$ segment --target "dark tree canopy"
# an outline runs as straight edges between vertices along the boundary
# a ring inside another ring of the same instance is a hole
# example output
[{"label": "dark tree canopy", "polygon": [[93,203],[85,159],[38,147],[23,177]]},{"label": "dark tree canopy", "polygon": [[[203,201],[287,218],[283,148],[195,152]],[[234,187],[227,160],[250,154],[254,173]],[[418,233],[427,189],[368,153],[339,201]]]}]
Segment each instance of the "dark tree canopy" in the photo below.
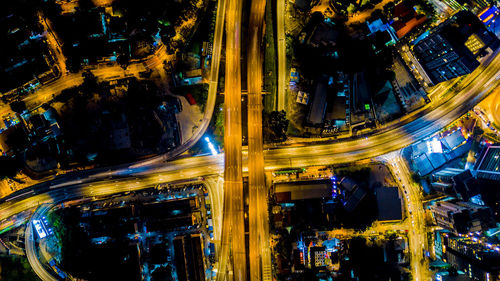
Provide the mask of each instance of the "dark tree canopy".
[{"label": "dark tree canopy", "polygon": [[16,176],[19,171],[20,171],[21,167],[16,159],[6,156],[0,156],[0,179],[7,178],[12,178]]},{"label": "dark tree canopy", "polygon": [[24,102],[22,101],[15,101],[11,103],[10,106],[12,110],[13,111],[19,114],[20,114],[26,110],[26,106]]},{"label": "dark tree canopy", "polygon": [[263,134],[264,142],[268,143],[279,142],[284,142],[287,138],[286,134],[288,129],[289,120],[286,119],[286,111],[274,111],[270,113],[263,113]]}]

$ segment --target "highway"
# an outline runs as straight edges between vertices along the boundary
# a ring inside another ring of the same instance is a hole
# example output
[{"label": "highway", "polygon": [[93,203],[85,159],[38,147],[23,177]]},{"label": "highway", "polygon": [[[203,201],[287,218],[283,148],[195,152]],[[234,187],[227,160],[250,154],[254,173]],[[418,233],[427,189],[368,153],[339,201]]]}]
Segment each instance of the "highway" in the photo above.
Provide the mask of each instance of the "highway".
[{"label": "highway", "polygon": [[286,49],[285,26],[285,15],[286,11],[285,6],[285,0],[277,0],[277,43],[278,65],[278,75],[277,79],[278,87],[277,93],[278,97],[277,109],[278,111],[285,110],[286,102]]},{"label": "highway", "polygon": [[250,10],[248,55],[247,59],[248,93],[248,164],[249,202],[249,249],[250,281],[257,281],[263,280],[270,281],[272,276],[271,269],[271,261],[269,241],[269,229],[267,209],[267,199],[268,191],[266,187],[264,164],[262,128],[262,81],[263,77],[262,72],[262,41],[264,18],[266,4],[266,0],[252,0]]},{"label": "highway", "polygon": [[[135,167],[139,167],[162,163],[179,155],[186,151],[198,142],[202,137],[206,131],[210,123],[213,113],[215,107],[217,91],[221,53],[224,30],[224,23],[226,7],[226,0],[219,0],[217,3],[217,10],[212,55],[210,66],[210,73],[208,95],[202,122],[195,130],[191,138],[187,140],[179,146],[168,152],[162,155],[138,162],[133,165]],[[166,53],[163,49],[166,47],[162,44],[161,49],[164,51],[158,51],[159,55],[151,58],[153,59],[159,57],[164,59]],[[149,66],[153,67],[156,64],[153,62],[148,62]]]},{"label": "highway", "polygon": [[[241,142],[241,108],[240,49],[241,1],[229,0],[226,22],[226,49],[226,95],[225,112],[226,116],[225,155],[186,158],[165,163],[161,161],[152,161],[104,172],[88,172],[80,178],[75,174],[59,179],[52,183],[46,183],[36,187],[41,189],[48,188],[46,193],[33,195],[33,188],[26,189],[26,194],[0,204],[0,220],[22,211],[35,207],[39,204],[52,202],[57,198],[72,198],[80,196],[96,196],[102,194],[110,194],[123,190],[135,190],[161,182],[167,182],[209,175],[219,175],[224,171],[224,204],[221,253],[219,257],[219,271],[218,280],[224,280],[229,254],[229,243],[231,248],[233,271],[236,280],[246,280],[246,253],[244,235],[242,173],[246,171],[246,162],[247,152],[242,153]],[[392,127],[371,136],[341,142],[314,144],[301,147],[287,147],[264,151],[265,169],[272,170],[284,168],[345,163],[370,158],[403,148],[436,132],[468,111],[499,84],[500,57],[496,56],[486,68],[482,68],[467,77],[463,89],[458,89],[454,98],[436,106],[433,110],[424,112],[414,120],[404,125]],[[70,74],[40,89],[40,93],[30,96],[27,100],[34,103],[45,100],[50,96],[82,80],[81,74]],[[93,71],[96,76],[105,78],[115,71],[121,75],[127,74],[119,67],[104,67]],[[421,240],[422,233],[418,232],[409,241],[415,245]],[[415,276],[421,276],[418,264],[411,264],[417,270]],[[224,1],[219,1],[220,5],[225,6]],[[419,223],[418,216],[414,222]],[[216,27],[216,33],[221,24]]]},{"label": "highway", "polygon": [[[500,56],[497,56],[484,70],[457,92],[454,98],[447,101],[409,123],[369,137],[328,144],[314,144],[303,147],[288,147],[264,151],[265,170],[272,170],[285,168],[346,163],[370,158],[403,148],[436,132],[464,114],[486,96],[491,90],[498,86],[500,81],[495,78],[499,75]],[[51,182],[46,183],[25,190],[23,194],[18,194],[5,200],[0,206],[0,220],[36,206],[41,203],[50,203],[57,198],[72,198],[80,196],[96,196],[102,194],[110,194],[124,190],[140,189],[148,185],[152,186],[161,182],[169,182],[209,175],[219,175],[223,172],[224,156],[220,154],[215,156],[206,156],[185,158],[165,163],[136,167],[131,166],[114,170],[93,172],[89,171],[83,174],[71,174]],[[229,247],[222,247],[219,261],[226,261],[229,254],[224,255],[224,250]],[[222,228],[227,235],[227,219]],[[225,200],[233,199],[226,196],[231,192],[224,192]],[[220,270],[218,276],[223,275],[224,270]],[[43,193],[34,195],[34,190]],[[418,245],[412,237],[413,245]],[[241,150],[241,144],[238,140],[238,146]],[[228,212],[224,212],[223,216],[228,216]],[[247,159],[243,152],[243,160]],[[243,170],[246,163],[243,161]],[[414,264],[415,269],[419,266]]]},{"label": "highway", "polygon": [[[224,204],[222,240],[217,279],[221,281],[225,281],[227,270],[234,275],[228,278],[237,281],[247,280],[246,246],[245,237],[244,200],[242,174],[242,141],[241,88],[241,34],[242,0],[227,0],[226,15],[226,52],[224,110],[225,114],[224,127]],[[228,270],[228,265],[232,266],[232,270]]]},{"label": "highway", "polygon": [[[370,158],[403,148],[434,133],[458,118],[465,113],[481,100],[494,88],[498,86],[500,80],[497,80],[500,57],[496,57],[489,66],[451,99],[438,106],[431,111],[424,114],[417,119],[407,124],[370,137],[329,144],[317,144],[304,147],[288,147],[264,151],[265,170],[271,170],[287,168],[346,163]],[[138,167],[127,167],[108,171],[88,172],[77,174],[70,174],[51,182],[44,183],[32,188],[28,188],[20,194],[4,199],[0,207],[0,221],[22,211],[35,207],[42,203],[50,203],[56,200],[68,199],[80,196],[93,196],[140,189],[147,185],[152,186],[161,182],[169,182],[210,175],[219,175],[223,172],[224,156],[221,154],[213,156],[205,156],[185,158],[165,163]],[[220,256],[221,261],[227,260],[228,254],[223,256],[224,246]],[[245,173],[246,155],[243,152],[243,170]],[[222,231],[227,232],[225,223]],[[34,195],[34,189],[39,193]],[[230,192],[225,192],[225,197]],[[216,191],[222,193],[222,190]]]}]

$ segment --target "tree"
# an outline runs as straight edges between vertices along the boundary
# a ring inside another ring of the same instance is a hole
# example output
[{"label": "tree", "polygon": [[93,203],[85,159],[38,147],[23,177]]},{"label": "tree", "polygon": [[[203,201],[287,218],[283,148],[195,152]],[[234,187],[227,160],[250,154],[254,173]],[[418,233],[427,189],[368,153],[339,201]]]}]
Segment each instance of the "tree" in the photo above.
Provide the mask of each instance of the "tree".
[{"label": "tree", "polygon": [[347,8],[347,12],[350,14],[353,14],[356,10],[356,9],[355,5],[351,3]]},{"label": "tree", "polygon": [[476,137],[480,136],[484,133],[484,129],[483,131],[479,126],[475,126],[473,130],[473,134],[475,138]]},{"label": "tree", "polygon": [[415,182],[419,183],[421,180],[422,179],[420,175],[416,173],[412,173],[411,176],[412,180]]},{"label": "tree", "polygon": [[381,9],[377,9],[373,11],[370,16],[370,21],[373,21],[377,19],[381,19],[384,18],[383,13]]},{"label": "tree", "polygon": [[22,101],[15,101],[10,104],[10,106],[11,110],[19,114],[23,113],[27,108],[26,107],[25,103]]},{"label": "tree", "polygon": [[14,178],[20,170],[21,168],[17,160],[11,157],[5,156],[0,156],[0,179],[9,178]]},{"label": "tree", "polygon": [[97,77],[89,70],[86,71],[82,73],[82,75],[83,78],[82,89],[87,91],[90,92],[97,90]]},{"label": "tree", "polygon": [[118,64],[124,69],[126,69],[128,66],[130,61],[130,57],[128,55],[120,54],[119,56],[118,54],[117,60]]},{"label": "tree", "polygon": [[383,6],[383,10],[386,15],[388,15],[388,17],[392,17],[393,11],[394,13],[395,4],[392,2],[391,2],[387,3],[387,4]]},{"label": "tree", "polygon": [[286,119],[286,111],[274,111],[270,113],[263,113],[263,134],[264,142],[269,143],[277,142],[281,142],[286,141],[287,137],[286,133],[288,129],[289,120]]}]

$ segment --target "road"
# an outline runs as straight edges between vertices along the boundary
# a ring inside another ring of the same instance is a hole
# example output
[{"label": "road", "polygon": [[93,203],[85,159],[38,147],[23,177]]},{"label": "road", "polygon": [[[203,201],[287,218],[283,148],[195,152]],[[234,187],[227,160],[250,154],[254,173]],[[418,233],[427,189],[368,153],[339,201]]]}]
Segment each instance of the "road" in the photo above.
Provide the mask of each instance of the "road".
[{"label": "road", "polygon": [[366,21],[371,15],[374,10],[380,9],[382,10],[385,5],[391,2],[396,2],[393,0],[384,0],[379,3],[375,5],[372,9],[366,9],[360,12],[357,12],[353,15],[349,16],[347,23],[349,25]]},{"label": "road", "polygon": [[344,236],[357,236],[359,235],[368,237],[378,235],[387,231],[409,231],[408,223],[406,221],[388,222],[384,223],[380,223],[376,221],[372,226],[363,231],[352,229],[345,229],[343,228],[326,231],[322,231],[330,236],[335,237]]},{"label": "road", "polygon": [[39,277],[44,281],[58,281],[59,279],[53,276],[52,273],[46,270],[43,265],[38,258],[36,249],[35,240],[35,235],[33,231],[33,220],[40,219],[42,214],[46,212],[49,209],[50,205],[44,205],[39,207],[32,216],[28,222],[25,234],[25,241],[26,255],[30,264],[32,268]]},{"label": "road", "polygon": [[277,43],[278,65],[278,91],[277,89],[278,98],[277,109],[278,111],[285,110],[286,96],[286,49],[285,26],[285,16],[286,12],[285,3],[286,0],[277,0]]},{"label": "road", "polygon": [[[61,71],[61,76],[56,80],[41,86],[35,93],[25,97],[23,100],[26,104],[27,108],[31,109],[50,101],[64,90],[81,85],[83,81],[82,73],[86,70],[90,70],[99,80],[111,80],[133,76],[139,77],[139,73],[150,69],[159,68],[163,68],[163,63],[175,59],[175,55],[169,55],[164,44],[160,44],[153,55],[143,60],[134,61],[125,70],[120,66],[113,64],[109,65],[104,63],[88,67],[77,73],[66,73],[66,65],[64,56],[58,43],[57,35],[51,31],[50,22],[47,22],[44,18],[40,17],[40,21],[47,32],[47,39],[49,46],[53,53]],[[214,111],[216,98],[222,42],[224,28],[225,6],[225,0],[218,1],[215,30],[213,45],[207,102],[201,124],[196,129],[192,136],[182,144],[174,149],[163,155],[140,162],[135,164],[142,165],[156,163],[161,163],[169,159],[181,154],[190,148],[199,141],[207,129]],[[0,106],[0,117],[8,115],[14,116],[15,114],[8,105],[4,104]]]},{"label": "road", "polygon": [[[487,67],[471,78],[467,78],[463,89],[459,89],[454,98],[447,101],[424,113],[413,121],[399,127],[392,128],[380,133],[369,137],[334,143],[324,144],[313,144],[302,147],[288,147],[265,151],[264,155],[266,171],[287,168],[346,163],[370,158],[403,148],[434,133],[458,118],[469,110],[486,96],[493,89],[499,85],[500,81],[496,79],[500,68],[500,56],[496,56]],[[59,197],[68,198],[75,196],[96,196],[100,194],[108,194],[123,190],[141,188],[148,184],[152,186],[160,182],[167,182],[209,175],[220,175],[223,171],[224,157],[220,154],[215,156],[207,156],[186,158],[172,161],[166,165],[162,163],[138,167],[130,166],[108,171],[90,172],[83,174],[71,174],[51,182],[42,184],[26,190],[0,205],[0,221],[22,211],[35,207],[40,203],[50,202]],[[219,261],[226,261],[229,254],[224,255],[224,250],[229,248],[223,245]],[[225,202],[235,199],[228,196],[231,192],[224,192]],[[48,188],[48,192],[36,195],[33,194],[34,190],[40,191]],[[241,158],[236,157],[236,163],[232,162],[235,166],[242,165]],[[222,230],[227,236],[226,219]],[[241,143],[233,139],[238,145],[235,150],[241,149]],[[418,246],[417,239],[412,238],[411,243]],[[233,170],[235,175],[241,174],[241,170]],[[230,191],[226,181],[225,191]],[[246,263],[234,263],[235,267]],[[241,122],[241,116],[234,122]],[[244,239],[240,239],[243,245],[244,252]],[[240,181],[235,184],[240,188]],[[229,216],[227,211],[222,216]],[[242,158],[247,158],[244,152]],[[219,276],[226,270],[221,270]],[[239,272],[240,276],[247,276]],[[414,264],[415,269],[419,266]],[[421,234],[416,233],[416,237]]]},{"label": "road", "polygon": [[423,82],[425,87],[427,87],[433,84],[430,78],[425,71],[420,63],[415,57],[413,53],[409,49],[408,45],[404,45],[397,49],[401,56],[407,63],[410,62],[415,66],[415,69],[411,69],[417,79]]},{"label": "road", "polygon": [[497,128],[500,128],[500,89],[496,89],[495,91],[480,104],[479,107],[483,109],[485,114],[486,114],[488,120],[492,121],[493,125]]},{"label": "road", "polygon": [[450,7],[446,1],[436,0],[430,0],[429,2],[435,7],[436,13],[438,16],[439,14],[441,18],[447,18],[451,13],[452,15],[453,11],[452,7]]},{"label": "road", "polygon": [[246,249],[245,240],[244,207],[242,173],[242,141],[241,88],[241,67],[240,63],[241,45],[241,34],[242,0],[227,0],[226,16],[226,49],[224,109],[225,113],[224,134],[224,202],[223,225],[221,252],[217,280],[224,281],[226,277],[228,259],[232,258],[228,265],[232,266],[232,274],[235,281],[242,281],[247,279]]},{"label": "road", "polygon": [[[33,215],[27,225],[25,236],[26,253],[30,264],[38,276],[45,281],[54,281],[59,279],[53,277],[49,271],[45,270],[42,264],[37,257],[32,224],[32,220],[37,219],[49,209],[52,205],[62,201],[70,200],[84,197],[103,196],[123,192],[139,190],[154,186],[158,183],[163,181],[170,182],[174,179],[182,180],[185,174],[176,172],[172,173],[155,174],[145,177],[138,178],[116,179],[105,180],[96,184],[76,185],[70,190],[58,189],[51,191],[47,194],[37,195],[30,198],[21,203],[10,204],[5,208],[0,208],[1,217],[8,208],[9,212],[38,206],[42,204]],[[220,240],[220,222],[222,214],[222,188],[219,187],[220,183],[217,177],[207,177],[203,180],[207,188],[211,199],[214,228],[214,241]],[[195,181],[193,184],[199,183]]]},{"label": "road", "polygon": [[249,41],[247,62],[248,88],[248,168],[249,194],[249,249],[250,281],[271,280],[271,262],[269,242],[269,229],[267,209],[267,191],[265,177],[263,148],[262,125],[262,81],[263,77],[262,72],[262,41],[264,18],[266,4],[266,0],[252,0],[251,4],[249,24]]},{"label": "road", "polygon": [[[311,145],[304,147],[290,147],[264,151],[265,169],[270,170],[287,168],[346,163],[370,158],[403,148],[436,132],[464,114],[488,94],[490,90],[498,86],[500,80],[496,80],[500,62],[500,57],[496,57],[486,69],[455,95],[453,99],[447,101],[408,124],[365,138],[336,143]],[[22,211],[35,207],[41,203],[50,203],[57,199],[84,196],[96,196],[102,194],[109,194],[125,190],[135,190],[148,186],[153,186],[160,182],[169,182],[209,175],[219,175],[223,172],[224,156],[220,154],[215,156],[206,156],[186,158],[172,161],[167,164],[156,164],[145,167],[127,167],[109,171],[89,172],[85,174],[73,174],[27,189],[21,194],[17,194],[0,205],[0,220],[7,218]],[[38,192],[46,190],[43,194],[34,195],[34,189]],[[220,260],[230,255],[223,255],[223,246]],[[243,152],[243,159],[246,160],[246,154]],[[228,231],[224,224],[223,231]],[[231,193],[225,191],[225,196]]]},{"label": "road", "polygon": [[66,59],[63,54],[62,49],[60,44],[60,40],[57,36],[53,31],[52,25],[50,21],[40,13],[38,15],[40,24],[43,26],[48,46],[59,67],[60,73],[65,76],[67,70],[66,65]]},{"label": "road", "polygon": [[419,186],[411,180],[411,174],[404,160],[399,152],[387,154],[387,163],[393,174],[398,180],[400,184],[400,188],[403,190],[405,203],[408,212],[407,215],[411,223],[408,234],[410,251],[410,258],[413,280],[418,281],[424,281],[431,280],[431,275],[428,269],[428,265],[424,257],[424,252],[426,249],[427,241],[426,237],[427,231],[425,220],[425,212],[423,208],[423,196]]},{"label": "road", "polygon": [[[210,71],[209,86],[206,106],[201,124],[197,127],[190,138],[180,145],[172,150],[162,155],[145,160],[134,164],[134,167],[139,167],[162,163],[181,154],[186,151],[198,142],[202,137],[206,131],[210,123],[213,113],[215,107],[217,91],[222,42],[224,31],[224,23],[226,7],[226,0],[219,0],[217,4],[217,10],[212,55],[210,67]],[[152,58],[162,58],[166,59],[166,51],[158,51],[159,55]],[[155,63],[153,62],[148,62],[149,67],[154,67]],[[161,48],[165,48],[162,43]]]},{"label": "road", "polygon": [[[468,77],[469,83],[457,92],[454,98],[421,115],[415,120],[400,127],[392,128],[368,138],[356,139],[343,142],[310,145],[305,147],[289,147],[265,151],[265,168],[271,170],[283,168],[344,163],[370,158],[399,149],[428,136],[455,120],[470,109],[488,94],[500,82],[496,80],[500,67],[500,57],[495,57],[487,67]],[[70,192],[59,196],[75,196],[74,189],[83,188],[79,196],[92,196],[115,192],[118,188],[105,179],[115,176],[125,177],[138,176],[151,180],[151,184],[222,173],[222,156],[203,156],[172,161],[167,166],[163,163],[152,163],[113,170],[108,172],[90,173],[85,177],[78,180],[76,175],[68,175],[53,191],[64,192],[71,188]],[[238,155],[241,151],[241,130],[234,130],[234,127],[241,126],[241,111],[237,111],[241,104],[239,99],[226,104],[227,128],[231,130],[226,143],[226,164],[225,199],[225,209],[224,216],[228,216],[233,222],[239,219],[236,225],[230,224],[230,228],[225,227],[228,220],[224,220],[224,234],[230,229],[233,255],[234,275],[242,280],[246,277],[246,269],[244,239],[237,239],[243,235],[241,169],[244,163]],[[241,96],[239,75],[239,41],[234,40],[228,44],[226,75],[226,85],[237,85],[226,90],[226,96]],[[25,195],[0,205],[0,218],[5,218],[24,210],[37,206],[39,202],[51,201],[51,192],[33,196],[23,199]],[[239,29],[232,29],[240,26],[241,12],[240,3],[229,5],[227,34],[235,34],[227,38],[239,37]],[[220,261],[229,256],[224,254],[224,241]],[[131,189],[142,184],[126,183]],[[88,182],[102,180],[98,185]],[[29,187],[26,192],[33,192]],[[233,80],[227,79],[232,76]]]},{"label": "road", "polygon": [[[399,127],[394,127],[380,133],[364,138],[353,139],[341,142],[313,144],[306,146],[299,146],[279,148],[264,151],[265,164],[266,170],[273,170],[282,168],[301,167],[330,164],[346,163],[370,158],[403,148],[430,135],[444,127],[468,111],[488,94],[490,90],[498,86],[500,81],[495,79],[500,69],[500,56],[497,56],[489,66],[457,92],[454,98],[440,104],[431,110],[423,112],[412,121]],[[221,174],[223,166],[221,154],[214,156],[205,156],[185,158],[166,163],[146,165],[124,165],[111,170],[104,169],[70,174],[62,176],[50,182],[43,183],[23,191],[27,196],[35,189],[40,190],[50,187],[59,188],[106,179],[110,177],[121,177],[140,176],[174,170],[178,170],[185,178],[189,178],[213,174]],[[0,218],[6,218],[5,213],[0,212]],[[19,193],[11,195],[22,197]],[[244,151],[243,158],[247,157]],[[0,207],[6,206],[4,202]]]}]

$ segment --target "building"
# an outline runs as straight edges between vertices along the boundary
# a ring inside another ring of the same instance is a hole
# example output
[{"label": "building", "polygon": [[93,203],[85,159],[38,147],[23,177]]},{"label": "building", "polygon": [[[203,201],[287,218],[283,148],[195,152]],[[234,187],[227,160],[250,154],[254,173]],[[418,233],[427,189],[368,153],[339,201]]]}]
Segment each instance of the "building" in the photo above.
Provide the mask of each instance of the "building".
[{"label": "building", "polygon": [[325,247],[321,247],[316,246],[312,247],[309,247],[309,252],[308,250],[309,256],[309,267],[312,268],[318,268],[326,266],[326,252]]},{"label": "building", "polygon": [[500,181],[500,145],[494,145],[485,147],[481,153],[481,155],[476,162],[473,170],[473,174],[478,178],[491,180]]},{"label": "building", "polygon": [[174,237],[174,244],[175,258],[178,280],[181,281],[205,281],[203,254],[202,238],[200,234],[190,234],[192,235],[180,236]]},{"label": "building", "polygon": [[354,112],[363,112],[370,111],[370,107],[371,101],[369,88],[366,81],[365,76],[363,72],[358,72],[353,75],[352,86],[351,90],[353,103],[352,106]]},{"label": "building", "polygon": [[355,210],[355,209],[364,198],[365,197],[367,193],[364,189],[357,186],[356,186],[354,190],[344,203],[344,208],[347,212],[351,212]]},{"label": "building", "polygon": [[389,39],[386,44],[387,45],[395,44],[398,40],[398,38],[395,31],[388,23],[384,23],[381,19],[378,19],[371,22],[367,21],[366,22],[366,23],[370,31],[369,37],[370,36],[375,34],[378,32],[383,33],[387,33],[389,37]]},{"label": "building", "polygon": [[489,6],[491,1],[481,0],[443,0],[442,2],[449,6],[451,9],[456,10],[470,9],[477,8],[484,8],[488,6]]},{"label": "building", "polygon": [[31,30],[27,28],[34,25],[26,23],[24,17],[15,16],[16,12],[8,6],[5,6],[0,13],[0,36],[2,43],[2,52],[0,55],[0,75],[1,79],[0,88],[0,92],[4,94],[17,87],[23,86],[30,89],[38,83],[46,81],[43,77],[50,78],[55,78],[55,72],[51,70],[50,63],[50,54],[44,42],[44,35],[41,30],[37,30],[38,28]]},{"label": "building", "polygon": [[[349,107],[349,98],[350,94],[349,89],[349,83],[348,76],[342,72],[338,70],[336,77],[335,86],[336,94],[332,94],[328,96],[327,102],[327,106],[325,118],[330,124],[340,129],[349,126],[349,116],[350,112]],[[332,78],[331,76],[330,80],[333,84]]]},{"label": "building", "polygon": [[309,101],[309,94],[305,92],[299,91],[298,92],[296,102],[305,105],[307,105]]},{"label": "building", "polygon": [[385,221],[402,220],[402,202],[400,194],[397,187],[380,187],[375,190],[376,195],[378,211],[378,221]]},{"label": "building", "polygon": [[433,139],[431,140],[423,141],[418,143],[411,146],[412,150],[412,161],[418,169],[420,175],[422,176],[426,175],[430,173],[434,170],[440,167],[446,163],[446,159],[441,150],[441,143]]},{"label": "building", "polygon": [[347,109],[348,105],[346,103],[347,100],[345,95],[341,95],[344,93],[340,91],[337,95],[331,96],[331,99],[327,103],[327,108],[326,112],[325,119],[331,122],[331,124],[339,128],[344,126],[348,123],[346,122],[347,116]]},{"label": "building", "polygon": [[470,279],[468,280],[487,281],[496,281],[500,280],[500,248],[496,245],[492,245],[486,242],[480,237],[478,238],[474,236],[456,236],[452,234],[448,234],[444,236],[443,259],[459,271],[465,272]]},{"label": "building", "polygon": [[480,194],[480,190],[478,185],[478,181],[474,178],[470,170],[466,170],[453,168],[448,167],[440,170],[432,174],[433,181],[432,186],[441,192],[458,198],[464,201],[468,201]]},{"label": "building", "polygon": [[325,115],[327,102],[328,87],[324,76],[317,83],[311,106],[307,118],[307,122],[313,125],[320,125],[323,123]]},{"label": "building", "polygon": [[448,167],[437,171],[436,172],[432,174],[432,177],[433,181],[437,181],[442,182],[451,183],[453,177],[460,174],[465,171],[463,169],[453,168]]},{"label": "building", "polygon": [[274,185],[277,202],[280,203],[289,202],[299,200],[313,199],[331,197],[332,195],[332,184],[330,180],[319,180],[317,181],[309,181],[289,182],[285,182],[277,183]]},{"label": "building", "polygon": [[307,44],[313,47],[335,47],[339,36],[339,32],[332,27],[334,26],[330,24],[323,21],[321,21],[314,29],[307,40]]},{"label": "building", "polygon": [[487,30],[481,21],[469,11],[460,11],[434,29],[428,36],[424,38],[414,45],[413,50],[416,57],[434,84],[435,84],[470,73],[476,69],[479,65],[477,58],[483,56],[487,50],[492,51],[496,50],[500,44],[499,39],[493,34]]},{"label": "building", "polygon": [[421,14],[417,14],[413,7],[408,6],[408,1],[403,1],[394,7],[394,17],[395,21],[392,23],[392,27],[396,32],[399,39],[403,37],[415,28],[423,24],[427,20],[426,16]]},{"label": "building", "polygon": [[292,267],[292,272],[295,273],[301,273],[303,272],[305,268],[304,265],[304,261],[303,252],[298,249],[294,248],[292,252],[292,258],[293,262]]},{"label": "building", "polygon": [[401,108],[396,98],[394,90],[392,85],[390,81],[385,81],[385,82],[378,92],[376,92],[373,98],[373,102],[376,107],[376,111],[375,109],[377,120],[384,122],[388,120],[392,117],[397,115],[401,113]]},{"label": "building", "polygon": [[341,187],[348,191],[348,192],[352,192],[354,189],[358,188],[358,186],[356,182],[355,182],[351,179],[347,177],[343,177],[340,182]]},{"label": "building", "polygon": [[458,198],[465,201],[468,201],[476,196],[479,196],[480,192],[477,180],[472,176],[471,170],[466,170],[461,173],[452,177],[453,187],[455,193]]},{"label": "building", "polygon": [[447,201],[442,201],[431,206],[431,210],[438,226],[449,230],[455,233],[462,234],[472,232],[485,230],[495,225],[491,210],[488,207],[482,206],[467,202],[457,202],[455,203]]},{"label": "building", "polygon": [[349,212],[352,212],[356,208],[366,195],[366,191],[363,188],[359,187],[357,183],[353,180],[347,177],[343,177],[340,182],[340,186],[346,191],[346,199],[343,203],[344,209]]},{"label": "building", "polygon": [[447,135],[441,139],[441,142],[446,149],[451,151],[457,147],[465,142],[466,140],[462,133],[463,132],[459,129],[458,129]]}]

